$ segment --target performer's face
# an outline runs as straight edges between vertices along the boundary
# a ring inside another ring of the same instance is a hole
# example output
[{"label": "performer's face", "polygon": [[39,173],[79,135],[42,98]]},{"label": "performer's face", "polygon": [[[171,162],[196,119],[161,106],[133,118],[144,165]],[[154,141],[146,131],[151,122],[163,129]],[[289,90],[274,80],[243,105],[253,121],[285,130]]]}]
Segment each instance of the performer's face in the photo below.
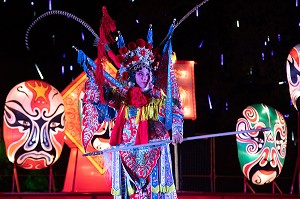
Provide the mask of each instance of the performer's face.
[{"label": "performer's face", "polygon": [[61,153],[64,142],[64,107],[61,94],[52,86],[44,82],[36,80],[30,80],[17,85],[11,90],[6,99],[4,113],[4,126],[3,130],[5,143],[8,157],[10,161],[25,169],[32,169],[32,170],[45,168],[57,161]]},{"label": "performer's face", "polygon": [[150,73],[148,69],[144,67],[142,69],[136,72],[135,77],[136,82],[139,87],[143,89],[144,88],[146,87],[150,79]]},{"label": "performer's face", "polygon": [[239,131],[260,128],[270,127],[271,131],[261,131],[239,134],[236,135],[238,150],[238,154],[241,168],[245,176],[254,184],[261,185],[272,182],[281,172],[285,160],[287,143],[287,127],[283,116],[275,109],[262,104],[256,104],[248,107],[243,112],[244,118],[239,118],[237,124],[237,130]]}]

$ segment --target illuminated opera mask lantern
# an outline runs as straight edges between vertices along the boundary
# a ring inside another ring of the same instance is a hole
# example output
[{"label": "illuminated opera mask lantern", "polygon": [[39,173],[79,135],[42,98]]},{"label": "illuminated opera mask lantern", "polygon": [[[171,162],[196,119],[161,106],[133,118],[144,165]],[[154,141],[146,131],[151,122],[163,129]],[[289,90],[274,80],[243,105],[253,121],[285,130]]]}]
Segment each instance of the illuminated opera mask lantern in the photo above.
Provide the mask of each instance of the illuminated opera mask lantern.
[{"label": "illuminated opera mask lantern", "polygon": [[289,53],[287,58],[286,65],[286,70],[287,78],[289,86],[289,90],[291,101],[296,110],[300,111],[300,103],[299,99],[300,93],[300,68],[300,44],[298,44],[292,48]]},{"label": "illuminated opera mask lantern", "polygon": [[255,131],[247,133],[236,134],[237,147],[239,160],[241,169],[245,177],[253,183],[253,184],[260,185],[266,184],[271,182],[281,173],[284,163],[286,155],[287,139],[287,128],[285,120],[282,114],[275,109],[264,104],[255,104],[245,108],[243,111],[243,117],[238,119],[236,126],[237,131],[265,128],[270,128],[270,131]]},{"label": "illuminated opera mask lantern", "polygon": [[18,84],[10,90],[6,98],[4,110],[3,132],[6,149],[6,154],[10,162],[11,162],[22,168],[34,170],[45,168],[55,163],[59,158],[61,154],[64,142],[64,116],[65,114],[63,101],[60,92],[52,86],[42,81],[36,80],[30,80]]},{"label": "illuminated opera mask lantern", "polygon": [[[94,149],[98,150],[102,150],[106,149],[110,147],[109,142],[110,135],[115,122],[116,112],[113,108],[110,107],[103,107],[103,111],[106,108],[107,108],[106,113],[113,119],[106,119],[102,122],[100,123],[99,121],[99,125],[97,131],[95,131],[91,140],[91,145],[93,148]],[[83,112],[83,107],[85,103],[84,101],[88,101],[87,100],[83,98],[85,97],[84,92],[81,92],[79,96],[79,104],[80,116],[81,128],[84,129],[84,127],[82,123],[84,115]],[[90,114],[91,116],[91,112],[87,112]]]}]

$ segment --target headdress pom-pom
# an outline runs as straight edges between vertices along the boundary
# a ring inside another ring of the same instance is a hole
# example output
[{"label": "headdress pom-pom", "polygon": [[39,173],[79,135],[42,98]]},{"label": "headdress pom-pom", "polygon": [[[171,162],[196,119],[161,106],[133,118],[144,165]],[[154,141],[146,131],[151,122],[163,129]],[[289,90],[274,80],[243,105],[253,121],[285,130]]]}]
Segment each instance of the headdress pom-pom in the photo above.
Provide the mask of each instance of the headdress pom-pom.
[{"label": "headdress pom-pom", "polygon": [[133,56],[132,61],[138,62],[137,61],[139,60],[139,56]]},{"label": "headdress pom-pom", "polygon": [[147,43],[145,47],[147,49],[152,50],[152,44],[148,43]]},{"label": "headdress pom-pom", "polygon": [[127,47],[124,46],[119,49],[119,53],[122,55],[126,54],[128,51]]},{"label": "headdress pom-pom", "polygon": [[130,42],[128,45],[129,50],[133,50],[137,48],[137,46],[135,42]]},{"label": "headdress pom-pom", "polygon": [[141,49],[142,48],[146,46],[146,44],[145,40],[144,40],[140,38],[136,40],[137,47],[138,45]]},{"label": "headdress pom-pom", "polygon": [[118,63],[122,63],[124,61],[124,57],[122,55],[118,55],[117,54],[116,59]]}]

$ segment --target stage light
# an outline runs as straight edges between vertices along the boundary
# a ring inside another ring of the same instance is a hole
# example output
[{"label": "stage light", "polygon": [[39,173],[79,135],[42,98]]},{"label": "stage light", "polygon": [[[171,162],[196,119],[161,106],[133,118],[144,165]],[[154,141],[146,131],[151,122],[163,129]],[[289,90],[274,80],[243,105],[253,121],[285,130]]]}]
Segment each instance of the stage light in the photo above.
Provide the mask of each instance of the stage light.
[{"label": "stage light", "polygon": [[204,42],[204,40],[202,40],[198,47],[199,48],[201,48]]},{"label": "stage light", "polygon": [[41,79],[45,79],[44,78],[37,64],[35,64],[36,69]]},{"label": "stage light", "polygon": [[208,95],[208,99],[209,107],[212,111],[213,106],[212,108],[212,105],[210,95]]},{"label": "stage light", "polygon": [[224,56],[222,52],[220,59],[221,63],[221,66],[225,65],[224,64]]},{"label": "stage light", "polygon": [[81,30],[81,37],[82,41],[85,41],[85,37],[83,32]]},{"label": "stage light", "polygon": [[49,10],[52,10],[52,1],[50,0],[48,0],[48,4]]}]

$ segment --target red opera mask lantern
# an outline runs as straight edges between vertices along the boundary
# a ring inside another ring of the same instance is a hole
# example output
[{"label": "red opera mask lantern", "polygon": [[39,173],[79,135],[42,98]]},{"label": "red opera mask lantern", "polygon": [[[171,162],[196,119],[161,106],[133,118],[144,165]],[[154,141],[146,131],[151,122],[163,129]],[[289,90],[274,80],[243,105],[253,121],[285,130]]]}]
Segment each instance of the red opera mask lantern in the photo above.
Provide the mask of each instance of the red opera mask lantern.
[{"label": "red opera mask lantern", "polygon": [[59,91],[52,86],[40,80],[30,80],[17,84],[8,94],[5,103],[4,112],[3,131],[6,150],[6,154],[10,162],[11,162],[22,168],[34,170],[45,168],[55,163],[59,158],[61,154],[64,142],[64,115],[65,115],[62,97]]}]

